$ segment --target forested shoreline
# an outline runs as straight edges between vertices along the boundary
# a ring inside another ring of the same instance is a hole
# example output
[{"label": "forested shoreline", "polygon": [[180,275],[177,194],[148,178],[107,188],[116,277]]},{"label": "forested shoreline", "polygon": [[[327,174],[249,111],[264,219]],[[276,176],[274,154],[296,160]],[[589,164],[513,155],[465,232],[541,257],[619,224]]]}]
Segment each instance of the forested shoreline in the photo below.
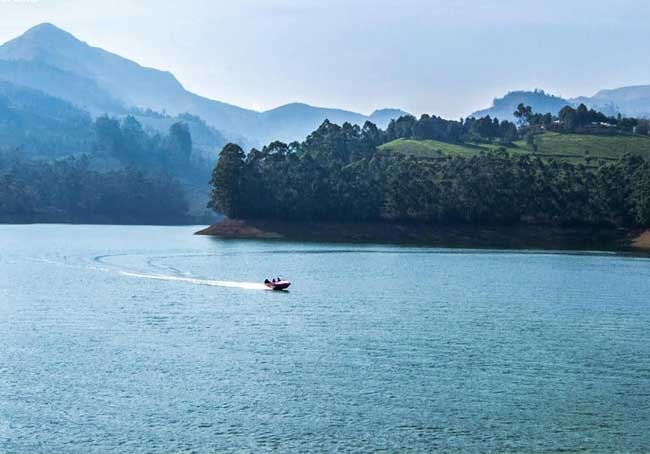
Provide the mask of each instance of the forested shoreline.
[{"label": "forested shoreline", "polygon": [[[236,144],[226,144],[212,172],[210,208],[231,218],[276,220],[298,222],[371,222],[437,225],[590,227],[637,229],[650,225],[650,161],[647,154],[621,153],[608,161],[591,158],[586,150],[584,163],[570,162],[536,154],[538,139],[543,133],[646,137],[650,128],[647,120],[606,116],[584,106],[563,108],[557,115],[535,113],[529,106],[520,105],[514,113],[517,123],[488,117],[451,120],[423,114],[419,119],[407,115],[391,121],[385,131],[368,121],[362,127],[345,123],[340,126],[326,120],[302,142],[283,143],[277,141],[246,153]],[[119,120],[105,115],[85,122],[82,146],[90,152],[52,159],[30,159],[23,151],[0,151],[0,222],[189,223],[187,187],[207,180],[206,162],[193,152],[192,136],[186,123],[172,123],[166,136],[146,129],[131,115]],[[469,156],[438,153],[424,157],[396,153],[381,146],[400,139],[467,145],[481,151]],[[529,144],[531,154],[513,153],[515,142]]]},{"label": "forested shoreline", "polygon": [[[53,222],[74,223],[162,224],[190,223],[193,219],[189,214],[188,188],[193,181],[206,182],[209,174],[207,163],[192,155],[192,138],[187,124],[180,122],[173,123],[165,135],[144,128],[139,121],[130,115],[120,119],[103,115],[93,120],[86,118],[80,124],[79,137],[84,137],[76,153],[65,154],[75,132],[71,129],[59,135],[67,140],[59,141],[53,131],[45,138],[50,142],[40,148],[41,154],[21,148],[0,150],[0,222],[13,223]],[[43,150],[48,150],[51,158],[44,157]]]},{"label": "forested shoreline", "polygon": [[566,107],[557,116],[536,114],[524,105],[514,113],[519,119],[519,128],[514,123],[488,118],[452,121],[426,115],[419,119],[409,116],[393,121],[384,132],[368,121],[363,127],[346,124],[339,126],[326,121],[302,143],[272,143],[260,150],[253,149],[247,154],[234,143],[225,146],[213,171],[211,207],[231,218],[297,221],[392,222],[440,225],[489,225],[588,226],[631,229],[645,227],[650,223],[650,161],[645,157],[629,154],[621,155],[617,161],[590,166],[543,158],[533,155],[516,155],[500,149],[471,156],[441,156],[437,159],[420,159],[377,149],[381,144],[400,138],[433,139],[455,142],[465,140],[508,143],[516,139],[532,137],[546,130],[564,133],[632,134],[636,128],[647,127],[647,122],[634,119],[610,118],[581,106],[576,109]]},{"label": "forested shoreline", "polygon": [[113,115],[90,112],[50,94],[0,80],[0,213],[0,222],[141,223],[167,224],[205,222],[216,218],[205,208],[209,190],[208,183],[212,161],[225,141],[220,133],[195,116],[184,114],[175,116],[134,108]]},{"label": "forested shoreline", "polygon": [[162,172],[145,172],[133,166],[101,172],[91,169],[91,160],[87,156],[73,157],[53,161],[31,160],[16,152],[0,153],[0,223],[23,223],[46,222],[77,223],[160,224],[180,223],[189,222],[185,192],[177,180]]}]

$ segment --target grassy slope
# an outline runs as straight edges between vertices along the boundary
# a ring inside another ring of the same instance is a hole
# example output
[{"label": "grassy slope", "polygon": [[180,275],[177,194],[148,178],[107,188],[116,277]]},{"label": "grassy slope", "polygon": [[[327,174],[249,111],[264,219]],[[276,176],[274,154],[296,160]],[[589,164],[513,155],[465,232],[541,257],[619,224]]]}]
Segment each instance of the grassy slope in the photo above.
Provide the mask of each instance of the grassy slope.
[{"label": "grassy slope", "polygon": [[585,151],[588,151],[590,156],[605,159],[617,159],[625,153],[637,153],[643,155],[650,155],[650,138],[643,136],[604,136],[584,135],[547,133],[539,137],[538,142],[538,151],[542,154],[550,154],[559,153],[569,156],[582,157],[586,156]]},{"label": "grassy slope", "polygon": [[434,140],[421,140],[399,139],[382,145],[379,148],[418,157],[439,157],[440,154],[447,155],[456,155],[471,156],[481,151],[486,151],[499,148],[497,146],[486,144],[475,145],[473,144],[455,144]]},{"label": "grassy slope", "polygon": [[[650,138],[642,136],[604,136],[546,133],[536,137],[539,156],[558,159],[575,163],[580,162],[584,163],[587,156],[591,158],[593,163],[594,158],[602,160],[614,160],[626,153],[632,153],[650,156]],[[480,152],[496,149],[500,146],[488,144],[453,144],[432,140],[417,140],[399,139],[383,145],[379,148],[418,157],[439,157],[441,152],[444,155],[456,155],[471,156]],[[513,146],[505,148],[511,153],[532,153],[532,149],[523,141],[517,141]]]}]

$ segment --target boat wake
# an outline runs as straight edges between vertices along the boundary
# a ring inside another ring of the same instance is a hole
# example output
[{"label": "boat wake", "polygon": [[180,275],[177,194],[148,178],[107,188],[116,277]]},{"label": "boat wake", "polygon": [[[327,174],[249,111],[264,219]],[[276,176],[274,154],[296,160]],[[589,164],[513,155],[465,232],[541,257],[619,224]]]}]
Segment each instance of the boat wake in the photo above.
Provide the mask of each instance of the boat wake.
[{"label": "boat wake", "polygon": [[211,286],[220,287],[237,288],[253,290],[270,290],[263,283],[230,281],[210,280],[187,277],[173,276],[165,275],[145,274],[123,271],[119,271],[121,275],[138,278],[158,280],[190,283],[190,284]]}]

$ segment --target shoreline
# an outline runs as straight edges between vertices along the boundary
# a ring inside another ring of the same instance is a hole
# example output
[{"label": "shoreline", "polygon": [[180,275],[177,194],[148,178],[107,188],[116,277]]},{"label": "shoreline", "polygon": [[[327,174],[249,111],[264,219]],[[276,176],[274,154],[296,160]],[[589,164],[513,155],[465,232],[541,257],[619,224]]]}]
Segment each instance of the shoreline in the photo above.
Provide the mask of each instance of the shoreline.
[{"label": "shoreline", "polygon": [[372,243],[414,245],[459,248],[476,248],[566,250],[584,251],[589,250],[598,250],[624,252],[650,252],[650,231],[630,231],[610,228],[529,226],[495,226],[437,225],[370,222],[294,222],[271,220],[224,219],[194,234],[219,237],[225,239],[250,239],[285,240],[311,242]]}]

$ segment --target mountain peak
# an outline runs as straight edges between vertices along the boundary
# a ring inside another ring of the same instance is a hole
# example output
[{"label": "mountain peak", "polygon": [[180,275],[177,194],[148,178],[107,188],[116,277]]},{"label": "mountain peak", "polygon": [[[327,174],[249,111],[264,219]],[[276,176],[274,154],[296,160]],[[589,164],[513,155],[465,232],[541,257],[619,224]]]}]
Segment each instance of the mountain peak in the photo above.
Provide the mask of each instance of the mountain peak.
[{"label": "mountain peak", "polygon": [[26,30],[22,35],[27,35],[41,33],[56,33],[65,34],[69,35],[69,33],[53,24],[48,22],[43,22],[45,23],[38,24]]},{"label": "mountain peak", "polygon": [[313,107],[305,103],[297,102],[291,102],[274,108],[263,112],[264,114],[277,112],[280,111],[299,111]]},{"label": "mountain peak", "polygon": [[9,42],[24,41],[28,41],[33,43],[46,44],[50,46],[58,46],[73,43],[78,44],[83,43],[70,33],[50,23],[41,23],[29,29],[22,35]]},{"label": "mountain peak", "polygon": [[402,116],[408,115],[410,114],[400,109],[394,108],[381,108],[383,109],[378,109],[372,112],[370,116],[372,118],[381,117],[385,117],[398,118]]},{"label": "mountain peak", "polygon": [[66,31],[61,29],[50,23],[42,23],[31,28],[16,38],[0,46],[0,58],[11,60],[32,60],[41,59],[53,52],[77,51],[79,49],[87,46],[87,44],[79,40]]},{"label": "mountain peak", "polygon": [[278,139],[286,141],[301,140],[305,137],[326,119],[339,124],[346,122],[362,125],[366,120],[371,120],[380,127],[385,127],[393,116],[401,116],[402,112],[395,110],[382,110],[375,112],[372,118],[361,114],[340,109],[316,107],[303,103],[295,102],[264,112],[258,112],[211,100],[194,94],[184,89],[171,73],[141,66],[135,62],[82,41],[51,23],[42,23],[31,28],[18,37],[0,46],[0,79],[7,78],[26,86],[59,96],[78,106],[101,113],[108,105],[113,112],[133,107],[167,112],[174,115],[185,112],[197,115],[213,126],[238,136],[244,136],[258,143]]},{"label": "mountain peak", "polygon": [[[148,107],[160,110],[171,107],[177,100],[185,95],[183,87],[170,73],[144,67],[130,60],[97,47],[92,46],[69,33],[50,23],[42,23],[29,29],[20,36],[0,46],[0,60],[15,62],[27,62],[37,65],[44,65],[61,71],[76,78],[82,78],[95,85],[125,106]],[[45,82],[34,88],[43,89],[43,85],[47,86],[52,85]],[[187,110],[187,105],[183,104],[177,109],[183,111]]]}]

